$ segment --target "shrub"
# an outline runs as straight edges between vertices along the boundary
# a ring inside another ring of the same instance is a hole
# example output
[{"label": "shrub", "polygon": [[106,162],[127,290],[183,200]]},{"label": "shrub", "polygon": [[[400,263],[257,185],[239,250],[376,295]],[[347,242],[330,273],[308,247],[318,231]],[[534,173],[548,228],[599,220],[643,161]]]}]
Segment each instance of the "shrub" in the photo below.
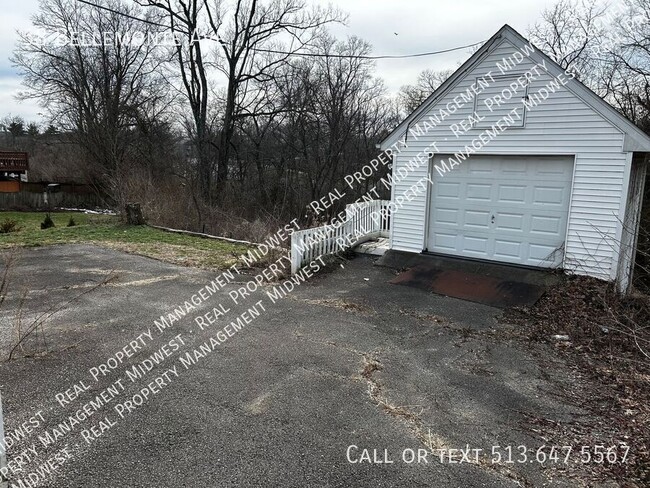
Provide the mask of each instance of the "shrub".
[{"label": "shrub", "polygon": [[1,223],[0,224],[0,233],[7,233],[14,232],[20,230],[18,226],[18,222],[16,220],[7,218]]},{"label": "shrub", "polygon": [[67,227],[77,226],[75,225],[77,225],[73,217],[70,217],[69,221],[68,222]]},{"label": "shrub", "polygon": [[55,225],[49,214],[46,214],[44,221],[40,224],[41,228],[42,229],[46,229],[50,228],[55,227]]}]

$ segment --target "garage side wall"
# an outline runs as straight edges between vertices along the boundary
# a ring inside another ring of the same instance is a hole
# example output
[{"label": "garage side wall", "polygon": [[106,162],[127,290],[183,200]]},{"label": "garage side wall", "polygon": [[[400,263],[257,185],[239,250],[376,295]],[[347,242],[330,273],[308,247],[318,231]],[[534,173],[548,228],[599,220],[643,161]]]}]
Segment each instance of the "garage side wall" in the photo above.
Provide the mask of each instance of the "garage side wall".
[{"label": "garage side wall", "polygon": [[[575,162],[565,250],[564,269],[609,280],[616,276],[617,242],[620,236],[626,173],[626,155],[623,151],[624,134],[566,88],[561,87],[536,107],[526,112],[524,127],[510,127],[481,149],[480,154],[507,155],[570,155],[575,157]],[[400,196],[428,174],[429,168],[423,164],[415,170],[409,162],[427,155],[431,150],[431,144],[434,140],[439,154],[451,154],[461,151],[481,134],[485,128],[481,126],[456,137],[450,129],[451,124],[458,124],[474,113],[474,103],[468,102],[438,125],[418,136],[418,124],[412,124],[407,133],[406,144],[395,157],[393,175],[401,168],[409,167],[408,176],[393,184],[394,196]],[[411,252],[422,252],[425,246],[428,199],[426,193],[420,193],[415,199],[404,204],[393,216],[392,249]],[[520,49],[504,39],[497,47],[467,73],[449,93],[435,104],[419,119],[419,128],[430,116],[439,115],[439,110],[468,89],[478,78],[491,71],[493,76],[500,74],[497,64]],[[553,76],[539,68],[541,75],[528,86],[528,95],[533,96],[554,80]],[[528,58],[507,73],[520,74],[535,67],[535,62]],[[513,81],[497,79],[496,83],[503,83],[503,88]],[[517,95],[520,99],[525,95],[521,93]],[[494,91],[495,83],[489,89]]]}]

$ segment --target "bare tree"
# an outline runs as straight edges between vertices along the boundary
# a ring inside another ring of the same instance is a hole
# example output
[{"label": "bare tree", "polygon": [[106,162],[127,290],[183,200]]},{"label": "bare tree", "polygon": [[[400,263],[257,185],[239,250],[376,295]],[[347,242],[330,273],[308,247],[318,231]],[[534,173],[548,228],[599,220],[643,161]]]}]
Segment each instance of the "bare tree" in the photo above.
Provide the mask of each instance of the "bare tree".
[{"label": "bare tree", "polygon": [[241,183],[248,177],[248,168],[254,166],[256,177],[259,204],[261,208],[269,208],[266,206],[273,203],[276,215],[281,215],[285,213],[287,203],[286,194],[271,193],[269,182],[273,168],[277,170],[275,174],[280,180],[285,176],[284,170],[275,158],[281,159],[282,150],[275,143],[284,123],[288,118],[292,108],[290,100],[282,96],[281,83],[294,68],[287,64],[276,73],[273,83],[265,82],[259,83],[254,80],[250,80],[245,88],[245,92],[249,94],[246,101],[241,104],[242,116],[237,121],[236,130],[241,134],[243,139],[236,151],[236,159],[238,163],[238,178]]},{"label": "bare tree", "polygon": [[[234,10],[229,16],[210,16],[210,22],[214,33],[220,36],[218,40],[226,63],[218,66],[228,79],[224,113],[219,146],[218,180],[223,181],[228,178],[228,164],[236,118],[244,115],[239,108],[246,95],[244,89],[248,81],[253,80],[260,82],[271,81],[276,70],[286,62],[292,54],[312,46],[319,36],[321,27],[327,24],[343,20],[343,15],[330,7],[326,9],[318,7],[310,8],[304,0],[273,0],[265,4],[256,0],[237,0]],[[288,36],[286,44],[281,42],[281,36]],[[260,57],[260,52],[268,55]]]},{"label": "bare tree", "polygon": [[[154,54],[155,45],[137,36],[147,27],[132,18],[139,13],[136,8],[126,5],[119,0],[110,0],[106,5],[111,11],[82,5],[71,0],[42,0],[38,14],[33,17],[33,25],[44,36],[40,39],[22,32],[12,61],[21,70],[27,90],[22,97],[38,100],[83,149],[88,160],[96,166],[103,185],[119,186],[120,178],[128,172],[134,138],[143,113],[150,119],[156,119],[164,112],[166,93],[154,71],[160,62]],[[61,33],[56,40],[46,35],[53,32]]]},{"label": "bare tree", "polygon": [[602,39],[606,27],[602,22],[605,17],[606,9],[598,0],[561,0],[552,7],[543,11],[542,16],[542,21],[528,29],[528,36],[533,43],[548,54],[563,68],[572,70],[583,82],[586,81],[591,86],[589,74],[593,71],[593,56],[596,46]]},{"label": "bare tree", "polygon": [[169,31],[176,40],[175,45],[172,50],[172,58],[181,80],[183,93],[189,105],[191,117],[185,120],[184,126],[194,146],[194,158],[196,162],[198,192],[207,202],[211,198],[213,173],[216,163],[213,149],[214,141],[209,118],[209,100],[210,92],[208,84],[209,68],[205,51],[209,49],[203,41],[208,28],[205,10],[211,7],[202,0],[134,0],[140,5],[153,8],[167,22]]},{"label": "bare tree", "polygon": [[650,16],[650,0],[625,0],[624,9],[616,15],[610,15],[606,7],[597,0],[561,0],[551,8],[544,11],[542,16],[543,20],[529,29],[529,36],[534,43],[557,61],[563,68],[571,70],[589,87],[603,97],[623,114],[644,128],[650,130],[648,115],[650,108],[650,90],[648,81],[650,72],[650,28],[647,20]]},{"label": "bare tree", "polygon": [[312,200],[335,187],[343,176],[373,157],[380,130],[385,126],[383,116],[386,112],[383,83],[373,76],[374,63],[365,58],[370,52],[370,45],[354,36],[343,42],[326,35],[320,42],[320,51],[332,55],[296,63],[294,70],[285,81],[285,96],[296,107],[290,114],[283,136],[285,145],[294,151],[297,170],[305,177],[309,190],[308,198]]},{"label": "bare tree", "polygon": [[[647,83],[642,76],[631,69],[622,58],[618,46],[616,51],[609,51],[592,75],[594,75],[598,93],[628,118],[643,127],[650,107],[644,105],[644,100],[649,100],[646,91]],[[646,130],[650,128],[646,122]]]},{"label": "bare tree", "polygon": [[[207,138],[208,86],[205,54],[201,49],[201,40],[209,38],[216,42],[218,47],[216,67],[225,77],[225,89],[223,103],[221,107],[217,139],[208,141],[216,150],[216,175],[217,183],[221,189],[228,178],[230,158],[238,118],[250,115],[241,109],[247,97],[246,88],[251,79],[259,82],[272,81],[276,71],[295,53],[309,48],[320,33],[320,29],[329,23],[343,21],[343,16],[333,8],[310,7],[306,0],[272,0],[265,2],[257,0],[237,0],[232,2],[203,0],[140,0],[142,4],[157,8],[169,17],[173,29],[180,25],[180,29],[190,40],[189,47],[176,50],[185,88],[193,111],[199,141],[203,144]],[[202,160],[201,149],[199,159],[200,174],[203,197],[209,201],[212,197],[211,183],[212,175],[210,165]],[[206,23],[209,30],[201,32]]]},{"label": "bare tree", "polygon": [[402,109],[405,114],[409,114],[413,111],[431,95],[453,72],[453,70],[441,70],[437,71],[429,69],[420,72],[415,84],[402,86],[398,95],[398,99]]},{"label": "bare tree", "polygon": [[610,70],[617,76],[612,77],[618,85],[612,86],[612,91],[618,99],[624,101],[621,105],[627,108],[627,115],[650,134],[650,25],[648,21],[650,17],[650,0],[626,0],[627,9],[615,22],[615,32],[618,42],[610,51],[610,64],[614,67]]}]

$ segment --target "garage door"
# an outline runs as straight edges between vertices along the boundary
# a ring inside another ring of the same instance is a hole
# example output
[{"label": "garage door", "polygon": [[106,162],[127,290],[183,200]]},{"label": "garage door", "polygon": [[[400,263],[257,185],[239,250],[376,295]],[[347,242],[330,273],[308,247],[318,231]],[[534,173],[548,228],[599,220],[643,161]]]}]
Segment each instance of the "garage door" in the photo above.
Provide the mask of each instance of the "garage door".
[{"label": "garage door", "polygon": [[[568,215],[573,167],[573,157],[535,157],[473,156],[441,177],[434,168],[432,174],[434,183],[430,199],[428,251],[439,253],[541,267],[553,267],[559,265],[562,261]],[[434,157],[434,165],[442,160]]]}]

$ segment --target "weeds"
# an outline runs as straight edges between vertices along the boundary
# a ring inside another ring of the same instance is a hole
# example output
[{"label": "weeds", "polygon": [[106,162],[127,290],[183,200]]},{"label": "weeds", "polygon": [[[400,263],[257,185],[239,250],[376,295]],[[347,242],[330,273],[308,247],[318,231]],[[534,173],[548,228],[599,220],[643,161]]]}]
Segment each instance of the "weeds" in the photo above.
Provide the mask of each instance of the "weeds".
[{"label": "weeds", "polygon": [[7,218],[0,223],[0,233],[6,234],[9,233],[18,231],[20,228],[17,221],[13,219]]},{"label": "weeds", "polygon": [[[113,272],[109,272],[106,277],[99,282],[68,300],[63,301],[51,306],[45,311],[31,318],[27,318],[29,314],[26,310],[26,306],[29,290],[23,290],[18,299],[13,325],[15,335],[15,339],[10,346],[7,360],[13,360],[19,350],[26,356],[31,356],[37,354],[47,354],[49,349],[45,334],[45,328],[49,320],[55,315],[65,309],[85,295],[114,280],[116,276]],[[0,309],[5,303],[9,292],[10,276],[17,259],[17,252],[14,248],[4,255],[3,269],[0,273]],[[32,350],[27,349],[28,344],[32,346]]]}]

